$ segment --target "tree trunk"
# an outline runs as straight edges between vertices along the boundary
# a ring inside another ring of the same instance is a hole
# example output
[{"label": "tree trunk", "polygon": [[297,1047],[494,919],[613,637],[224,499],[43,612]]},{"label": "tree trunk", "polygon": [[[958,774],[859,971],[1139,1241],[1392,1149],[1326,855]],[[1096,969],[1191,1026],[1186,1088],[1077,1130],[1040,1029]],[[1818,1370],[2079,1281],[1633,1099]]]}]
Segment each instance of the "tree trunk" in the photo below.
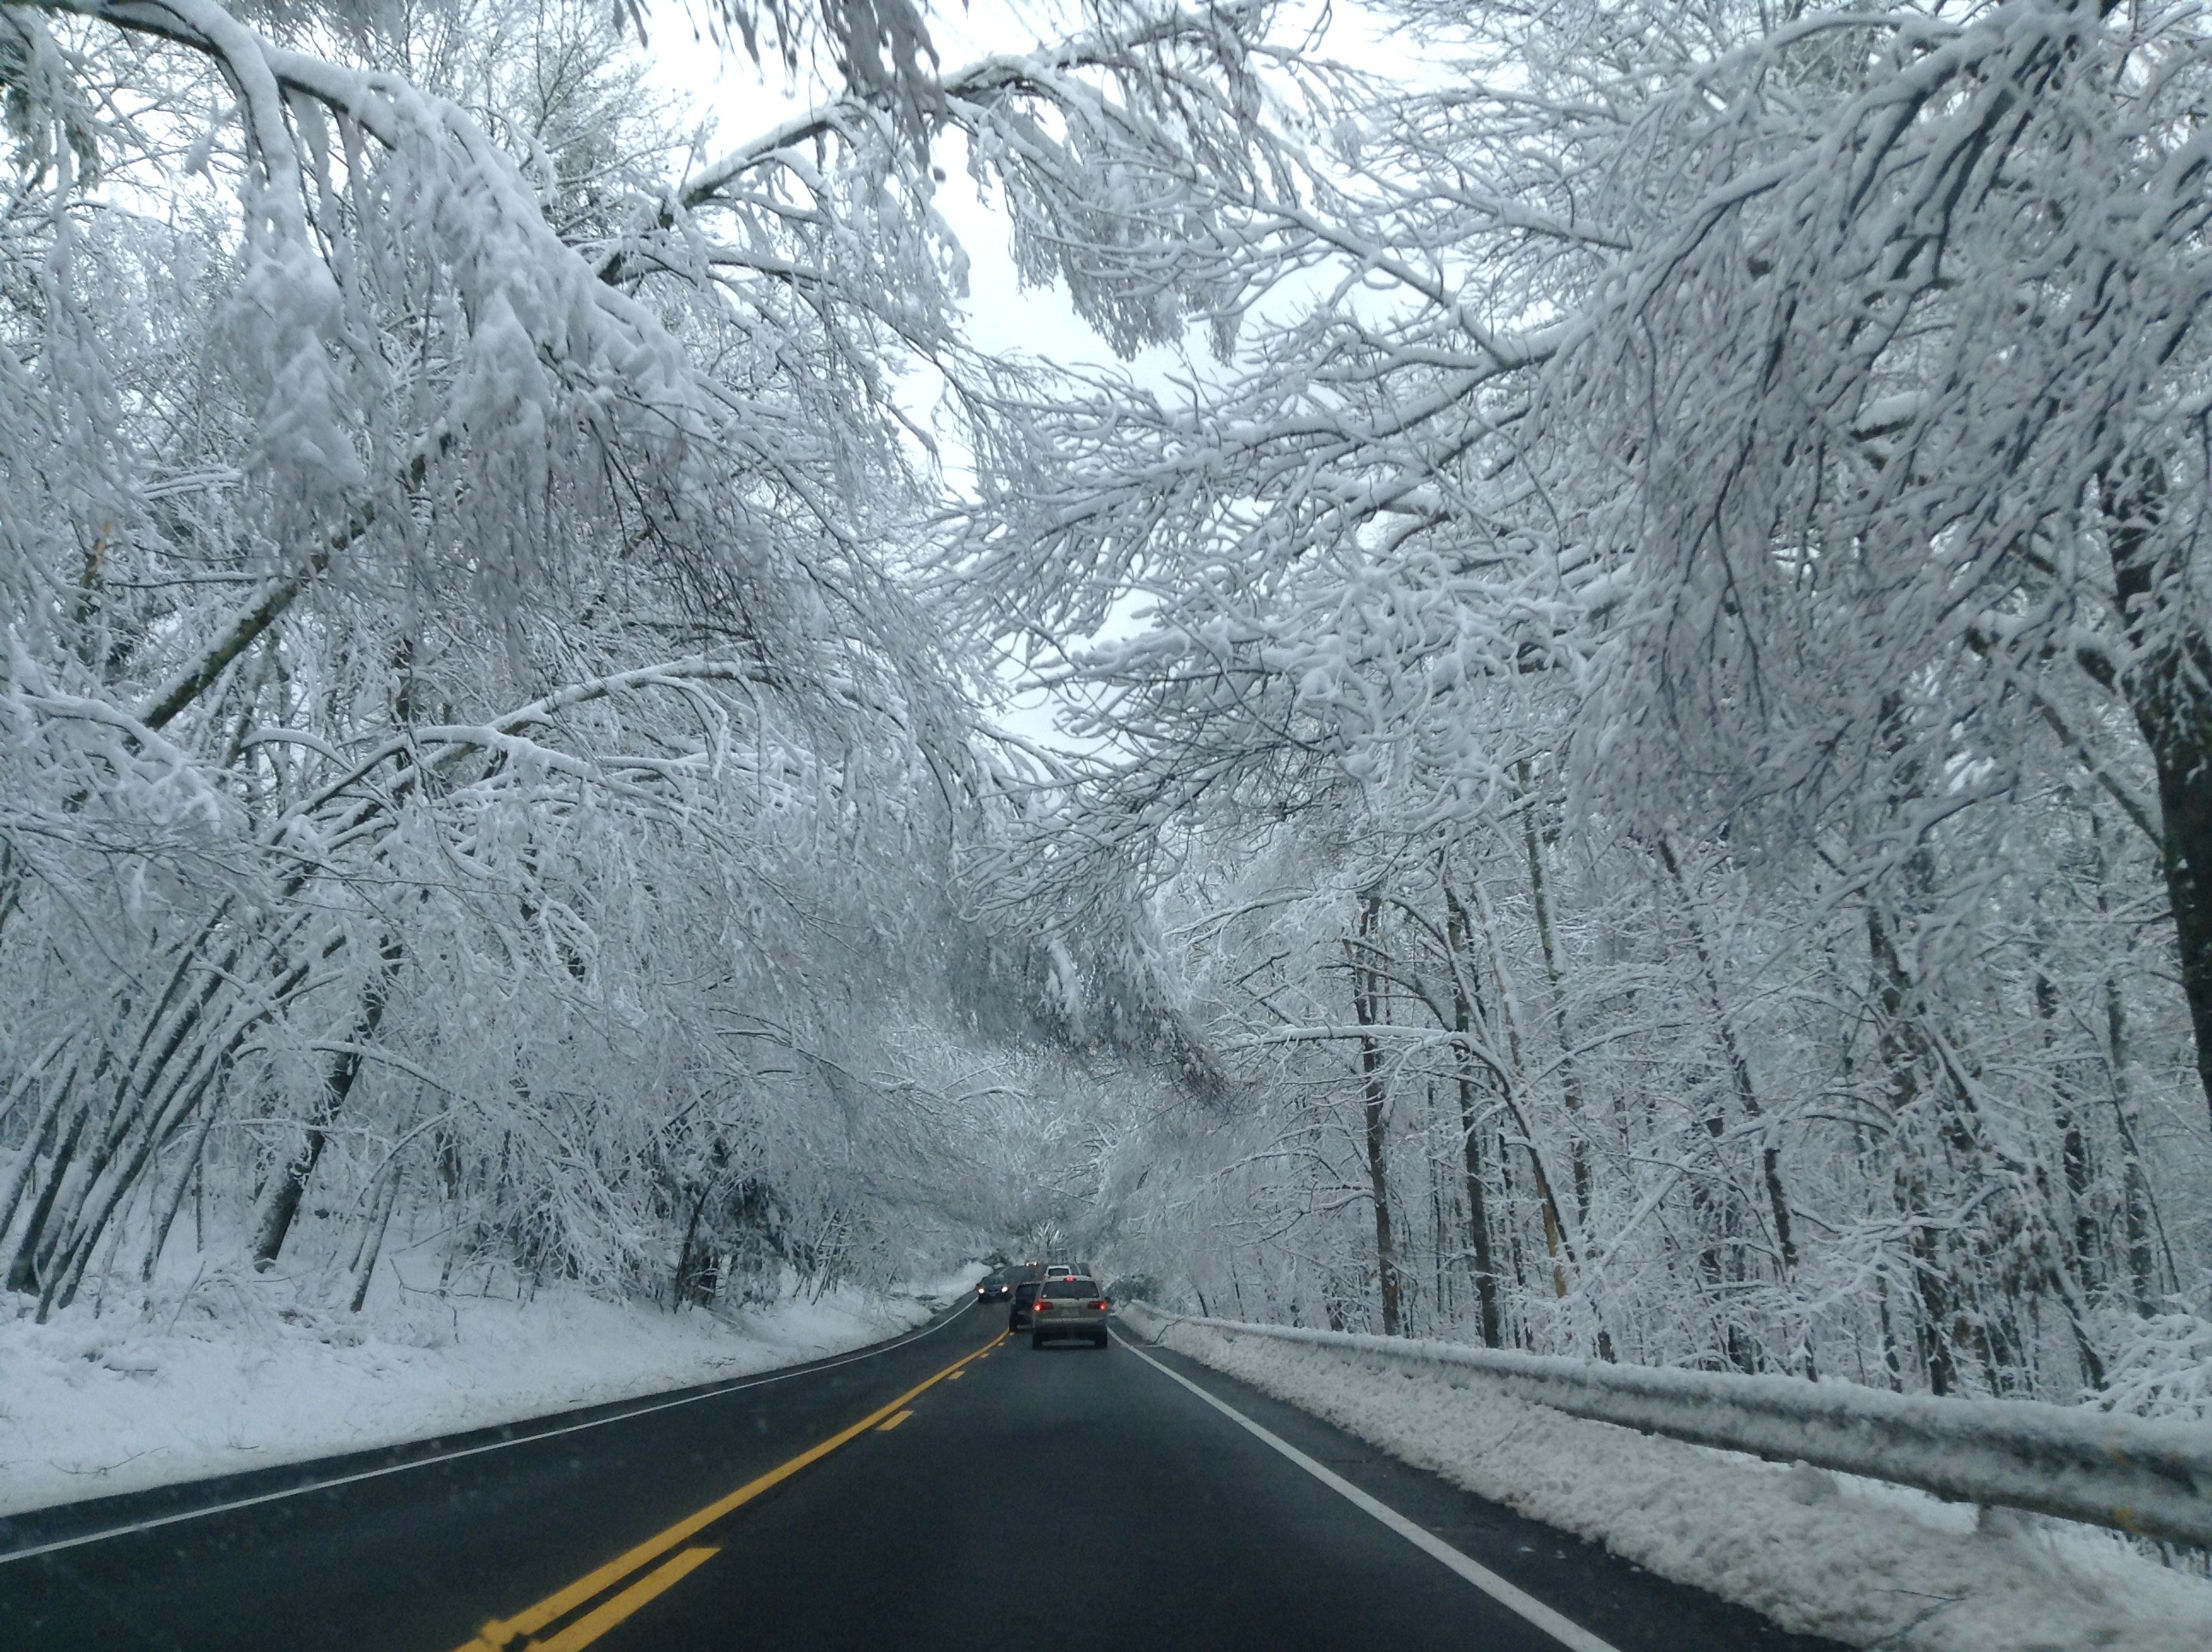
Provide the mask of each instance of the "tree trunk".
[{"label": "tree trunk", "polygon": [[[1936,1238],[1924,1168],[1916,1160],[1913,1143],[1900,1141],[1892,1193],[1907,1230],[1907,1247],[1920,1308],[1922,1359],[1933,1394],[1943,1396],[1956,1388],[1956,1373],[1950,1343],[1950,1313],[1945,1260]],[[1924,1040],[1910,1009],[1910,983],[1878,908],[1869,902],[1866,913],[1869,951],[1875,975],[1875,996],[1881,1008],[1881,1051],[1888,1082],[1887,1105],[1891,1120],[1899,1134],[1921,1093],[1922,1070],[1927,1056]]]},{"label": "tree trunk", "polygon": [[34,1183],[39,1157],[54,1139],[61,1111],[73,1091],[76,1069],[73,1065],[50,1092],[26,1137],[20,1158],[11,1165],[4,1191],[0,1191],[0,1241],[9,1232],[22,1197]]},{"label": "tree trunk", "polygon": [[212,1106],[204,1108],[201,1120],[186,1150],[179,1173],[167,1199],[161,1205],[142,1266],[142,1283],[151,1285],[169,1234],[188,1188],[197,1192],[201,1183],[202,1154],[216,1118],[217,1109]]},{"label": "tree trunk", "polygon": [[[1571,1294],[1564,1262],[1571,1258],[1579,1268],[1581,1260],[1568,1236],[1552,1182],[1528,1117],[1518,1099],[1525,1075],[1522,1044],[1510,995],[1503,991],[1504,970],[1492,917],[1479,883],[1475,886],[1476,910],[1491,957],[1493,979],[1501,982],[1501,1005],[1505,1021],[1513,1075],[1509,1079],[1501,1075],[1501,1101],[1520,1133],[1540,1205],[1555,1298],[1563,1301]],[[1609,1363],[1616,1357],[1607,1328],[1600,1316],[1597,1321],[1596,1345],[1600,1357]]]},{"label": "tree trunk", "polygon": [[56,1151],[51,1174],[34,1200],[9,1268],[5,1285],[9,1291],[26,1292],[38,1289],[40,1279],[40,1254],[56,1200],[73,1162],[76,1147],[90,1114],[89,1103],[79,1106]]},{"label": "tree trunk", "polygon": [[2108,975],[2105,984],[2111,1099],[2122,1150],[2122,1209],[2128,1274],[2133,1306],[2140,1317],[2149,1318],[2155,1310],[2155,1262],[2152,1243],[2153,1211],[2136,1133],[2133,1104],[2126,1072],[2126,1025],[2124,1010],[2116,981]]},{"label": "tree trunk", "polygon": [[[1700,963],[1706,994],[1738,1101],[1748,1121],[1761,1121],[1765,1117],[1746,1056],[1723,1000],[1716,963],[1671,845],[1663,835],[1658,840],[1661,857],[1682,899],[1695,952]],[[1778,1141],[1771,1127],[1762,1131],[1761,1147],[1763,1181],[1786,1279],[1794,1282],[1800,1264],[1790,1206],[1778,1166]]]},{"label": "tree trunk", "polygon": [[44,1269],[38,1320],[43,1324],[54,1307],[66,1308],[74,1301],[100,1240],[146,1177],[158,1170],[158,1148],[198,1106],[244,1036],[242,1029],[226,1048],[198,1055],[160,1098],[144,1098],[130,1128],[113,1136],[102,1148],[103,1159],[96,1177],[88,1177],[82,1194],[58,1234],[68,1236],[51,1266]]},{"label": "tree trunk", "polygon": [[2212,647],[2180,610],[2187,598],[2180,559],[2165,535],[2166,481],[2163,467],[2153,459],[2108,468],[2100,475],[2111,561],[2130,649],[2131,666],[2118,680],[2154,761],[2160,808],[2163,868],[2178,947],[2179,972],[2192,1026],[2200,1084],[2212,1110]]},{"label": "tree trunk", "polygon": [[1508,1260],[1512,1271],[1517,1315],[1510,1327],[1515,1347],[1525,1348],[1527,1342],[1523,1324],[1526,1315],[1526,1300],[1528,1290],[1527,1268],[1524,1262],[1518,1218],[1519,1212],[1512,1171],[1510,1144],[1502,1128],[1498,1133],[1498,1151],[1496,1161],[1504,1206],[1504,1224]]},{"label": "tree trunk", "polygon": [[[1779,1255],[1783,1283],[1794,1295],[1800,1263],[1789,1204],[1779,1169],[1778,1130],[1766,1124],[1747,1058],[1723,999],[1717,967],[1686,878],[1668,838],[1662,833],[1656,839],[1660,859],[1675,888],[1699,964],[1706,997],[1738,1102],[1748,1121],[1762,1124],[1760,1145],[1762,1181]],[[1726,1335],[1731,1363],[1742,1370],[1756,1368],[1730,1318]],[[1804,1375],[1817,1375],[1809,1339],[1799,1351]],[[1706,1122],[1715,1143],[1717,1157],[1724,1127],[1717,1111]]]},{"label": "tree trunk", "polygon": [[374,1037],[388,999],[392,976],[402,953],[399,942],[390,938],[380,951],[380,972],[364,992],[362,1009],[349,1042],[354,1047],[334,1059],[305,1142],[280,1173],[264,1201],[252,1244],[252,1261],[257,1271],[266,1271],[276,1260],[328,1140],[327,1129],[340,1113],[363,1066],[362,1048]]},{"label": "tree trunk", "polygon": [[402,1175],[399,1165],[395,1163],[388,1168],[387,1178],[354,1266],[354,1287],[349,1298],[349,1311],[357,1314],[362,1310],[376,1265],[401,1188]]},{"label": "tree trunk", "polygon": [[678,1311],[697,1291],[698,1279],[695,1266],[698,1231],[713,1187],[712,1181],[699,1188],[691,1201],[685,1232],[671,1285],[671,1312]]},{"label": "tree trunk", "polygon": [[[1358,1042],[1365,1145],[1374,1214],[1384,1335],[1397,1336],[1401,1328],[1401,1285],[1393,1235],[1387,1170],[1387,1114],[1388,1084],[1384,1054],[1376,1040],[1364,1036]],[[1371,967],[1374,950],[1379,944],[1381,904],[1377,896],[1361,896],[1357,926],[1357,944],[1352,961],[1354,1014],[1361,1027],[1374,1026],[1381,1022],[1380,974]]]},{"label": "tree trunk", "polygon": [[1540,839],[1536,829],[1530,764],[1523,758],[1517,769],[1523,806],[1522,817],[1524,845],[1530,880],[1534,913],[1545,965],[1560,1056],[1563,1097],[1569,1117],[1569,1145],[1578,1230],[1587,1224],[1590,1211],[1591,1178],[1583,1123],[1583,1095],[1571,1042],[1563,981],[1558,961]]},{"label": "tree trunk", "polygon": [[1454,1028],[1458,1036],[1455,1064],[1459,1116],[1481,1332],[1484,1345],[1495,1349],[1503,1345],[1498,1290],[1481,1157],[1481,1132],[1474,1102],[1475,1092],[1469,1041],[1474,1021],[1474,963],[1468,951],[1470,941],[1466,910],[1448,885],[1445,890],[1448,939],[1451,948],[1454,985]]},{"label": "tree trunk", "polygon": [[1926,758],[1915,739],[1911,708],[1901,690],[1892,689],[1881,696],[1881,732],[1885,754],[1893,764],[1884,808],[1890,828],[1912,833],[1893,892],[1899,904],[1886,909],[1881,891],[1866,891],[1865,920],[1873,999],[1879,1006],[1879,1047],[1896,1157],[1893,1172],[1893,1198],[1904,1226],[1920,1313],[1917,1320],[1923,1363],[1933,1394],[1946,1395],[1958,1388],[1957,1351],[1972,1344],[1972,1326],[1957,1297],[1952,1226],[1934,1210],[1930,1167],[1948,1165],[1972,1185],[1972,1177],[1982,1152],[1969,1115],[1970,1105],[1944,1060],[1918,980],[1899,948],[1904,918],[1923,915],[1931,905],[1936,877],[1936,853],[1926,828],[1911,818],[1926,795]]},{"label": "tree trunk", "polygon": [[2068,1314],[2086,1387],[2101,1390],[2106,1380],[2102,1361],[2090,1337],[2086,1313],[2099,1287],[2098,1232],[2089,1200],[2090,1167],[2086,1141],[2080,1125],[2078,1090],[2057,1054],[2055,1029],[2061,1001],[2057,986],[2039,964],[2032,986],[2039,1018],[2045,1029],[2045,1048],[2052,1070],[2056,1117],[2061,1138],[2061,1163],[2069,1221],[2061,1221],[2039,1157],[2035,1168],[2035,1181],[2044,1205],[2044,1219],[2058,1240],[2051,1282]]},{"label": "tree trunk", "polygon": [[[2061,1163],[2069,1209],[2071,1264],[2085,1294],[2093,1298],[2102,1287],[2103,1247],[2092,1200],[2093,1166],[2081,1116],[2081,1101],[2079,1087],[2062,1071],[2054,1072],[2056,1120],[2061,1139]],[[2057,985],[2039,968],[2033,983],[2038,1014],[2045,1029],[2045,1048],[2055,1049],[2055,1029],[2060,1005]]]}]

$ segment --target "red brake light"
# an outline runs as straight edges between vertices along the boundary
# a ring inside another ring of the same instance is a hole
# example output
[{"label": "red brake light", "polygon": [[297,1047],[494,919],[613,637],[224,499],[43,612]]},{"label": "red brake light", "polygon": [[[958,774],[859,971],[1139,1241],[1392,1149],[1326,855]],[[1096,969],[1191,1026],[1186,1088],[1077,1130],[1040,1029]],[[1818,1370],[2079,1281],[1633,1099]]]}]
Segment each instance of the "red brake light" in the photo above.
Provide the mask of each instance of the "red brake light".
[{"label": "red brake light", "polygon": [[1038,1299],[1033,1304],[1033,1311],[1039,1312],[1048,1311],[1051,1306],[1049,1303],[1042,1299]]},{"label": "red brake light", "polygon": [[1108,1301],[1102,1299],[1097,1301],[1092,1304],[1097,1311],[1104,1312],[1109,1310],[1109,1305]]}]

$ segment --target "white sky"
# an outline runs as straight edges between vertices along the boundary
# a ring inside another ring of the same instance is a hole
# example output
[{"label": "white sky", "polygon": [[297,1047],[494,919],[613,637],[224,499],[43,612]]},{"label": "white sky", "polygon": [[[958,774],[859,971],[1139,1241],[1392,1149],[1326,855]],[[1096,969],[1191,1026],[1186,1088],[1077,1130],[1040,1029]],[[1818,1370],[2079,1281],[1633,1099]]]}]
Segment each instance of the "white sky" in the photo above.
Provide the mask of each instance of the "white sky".
[{"label": "white sky", "polygon": [[[1112,363],[1112,352],[1076,314],[1060,287],[1024,288],[1008,253],[1008,225],[996,202],[981,199],[964,170],[965,156],[957,142],[941,158],[947,178],[936,203],[971,258],[969,332],[978,348],[992,352],[1022,351],[1066,365]],[[779,70],[765,76],[740,50],[725,53],[694,29],[686,0],[654,0],[649,55],[656,75],[688,106],[688,113],[717,129],[724,149],[821,101],[824,88],[787,88]],[[938,7],[929,21],[946,70],[992,52],[1030,50],[1057,34],[1046,21],[1059,9],[1013,0],[971,0],[964,8]],[[1169,370],[1176,357],[1164,350],[1129,366],[1146,377]]]},{"label": "white sky", "polygon": [[[1188,352],[1154,348],[1124,364],[1074,312],[1061,287],[1024,288],[1008,253],[1008,225],[995,199],[981,199],[964,170],[965,153],[955,134],[940,158],[948,177],[936,203],[966,248],[971,260],[969,330],[975,346],[990,352],[1024,352],[1066,366],[1114,366],[1164,394],[1177,378],[1205,377],[1211,361],[1199,328],[1193,329]],[[780,70],[766,75],[739,50],[721,52],[690,21],[709,0],[647,0],[652,25],[650,57],[656,74],[695,118],[716,127],[726,149],[820,101],[826,88],[787,88]],[[1047,0],[935,0],[928,21],[944,67],[948,70],[992,52],[1031,51],[1064,37],[1080,19],[1077,9]],[[1285,39],[1296,36],[1301,12],[1322,19],[1327,31],[1317,49],[1367,68],[1418,76],[1402,44],[1386,40],[1354,0],[1295,0],[1279,32]]]}]

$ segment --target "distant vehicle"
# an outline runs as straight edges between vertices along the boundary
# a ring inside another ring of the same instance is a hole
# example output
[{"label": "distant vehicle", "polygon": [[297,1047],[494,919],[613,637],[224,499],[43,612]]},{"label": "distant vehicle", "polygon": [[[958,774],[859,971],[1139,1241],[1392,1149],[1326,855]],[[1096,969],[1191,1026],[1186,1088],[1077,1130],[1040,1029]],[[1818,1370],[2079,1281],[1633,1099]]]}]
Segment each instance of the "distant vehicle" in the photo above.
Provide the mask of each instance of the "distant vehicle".
[{"label": "distant vehicle", "polygon": [[1014,1285],[1010,1309],[1009,1333],[1028,1328],[1031,1321],[1031,1307],[1043,1286],[1040,1281],[1024,1278]]},{"label": "distant vehicle", "polygon": [[1077,1269],[1071,1264],[1047,1264],[1043,1271],[1043,1277],[1046,1281],[1078,1277]]},{"label": "distant vehicle", "polygon": [[1012,1282],[1005,1272],[994,1272],[984,1278],[975,1288],[979,1303],[1005,1302],[1010,1298],[1012,1290]]},{"label": "distant vehicle", "polygon": [[1035,1301],[1030,1320],[1032,1348],[1041,1348],[1052,1338],[1087,1339],[1100,1350],[1108,1346],[1110,1304],[1094,1280],[1077,1275],[1046,1280]]}]

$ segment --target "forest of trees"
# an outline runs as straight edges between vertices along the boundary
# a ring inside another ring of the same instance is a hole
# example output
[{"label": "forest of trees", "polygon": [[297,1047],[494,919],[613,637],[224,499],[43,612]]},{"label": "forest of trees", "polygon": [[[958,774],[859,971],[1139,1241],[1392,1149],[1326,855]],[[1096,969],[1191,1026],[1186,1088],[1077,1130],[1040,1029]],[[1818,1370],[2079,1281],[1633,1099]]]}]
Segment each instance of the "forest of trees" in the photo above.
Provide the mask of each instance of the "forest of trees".
[{"label": "forest of trees", "polygon": [[[584,0],[58,0],[0,6],[7,155],[0,239],[0,1271],[21,1312],[155,1300],[210,1271],[272,1272],[358,1309],[396,1233],[447,1283],[734,1304],[918,1254],[1065,1243],[1209,1312],[1636,1361],[2202,1413],[2212,1391],[2212,562],[2197,556],[2212,492],[2212,24],[2188,3],[1374,0],[1358,10],[1107,0],[1006,21],[1020,49],[956,62],[908,0],[725,1],[674,19]],[[950,192],[988,200],[1015,264],[1142,374],[978,346]],[[732,143],[683,127],[653,65],[698,26],[729,48],[725,86],[793,85],[799,111]],[[1013,692],[1046,692],[1060,734],[1012,732]]]}]

